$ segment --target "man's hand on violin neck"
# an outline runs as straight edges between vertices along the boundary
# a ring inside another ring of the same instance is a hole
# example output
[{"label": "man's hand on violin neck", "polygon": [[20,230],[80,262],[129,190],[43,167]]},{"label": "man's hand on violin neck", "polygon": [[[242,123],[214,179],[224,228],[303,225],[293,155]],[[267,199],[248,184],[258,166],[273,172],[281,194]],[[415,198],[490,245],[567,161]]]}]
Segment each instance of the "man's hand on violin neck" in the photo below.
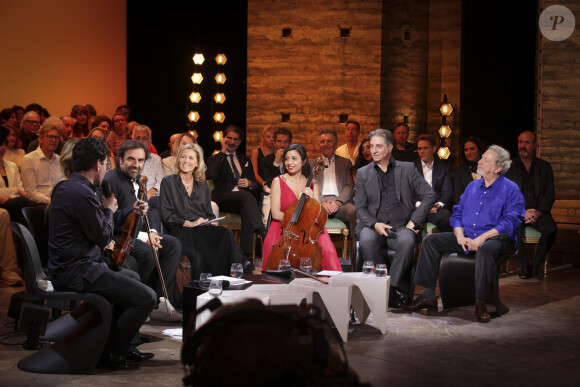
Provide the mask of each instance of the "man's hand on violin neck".
[{"label": "man's hand on violin neck", "polygon": [[134,211],[140,214],[140,215],[144,215],[147,213],[148,207],[148,203],[144,201],[139,200],[134,203]]},{"label": "man's hand on violin neck", "polygon": [[108,198],[107,199],[104,195],[101,197],[101,201],[104,208],[106,208],[111,209],[114,213],[118,209],[118,205],[117,200],[114,194],[110,194],[112,195]]}]

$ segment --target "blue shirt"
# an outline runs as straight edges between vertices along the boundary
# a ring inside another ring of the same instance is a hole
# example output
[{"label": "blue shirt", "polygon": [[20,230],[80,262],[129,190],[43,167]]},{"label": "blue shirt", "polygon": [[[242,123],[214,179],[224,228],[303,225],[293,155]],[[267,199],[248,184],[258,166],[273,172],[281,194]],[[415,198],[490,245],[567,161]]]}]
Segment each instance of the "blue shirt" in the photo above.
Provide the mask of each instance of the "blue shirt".
[{"label": "blue shirt", "polygon": [[473,239],[494,228],[501,234],[507,234],[516,247],[518,230],[525,216],[524,198],[517,185],[503,176],[499,176],[497,180],[488,187],[485,186],[483,178],[469,183],[458,204],[453,207],[453,214],[450,220],[450,224],[453,228],[460,227],[464,228],[465,237]]}]

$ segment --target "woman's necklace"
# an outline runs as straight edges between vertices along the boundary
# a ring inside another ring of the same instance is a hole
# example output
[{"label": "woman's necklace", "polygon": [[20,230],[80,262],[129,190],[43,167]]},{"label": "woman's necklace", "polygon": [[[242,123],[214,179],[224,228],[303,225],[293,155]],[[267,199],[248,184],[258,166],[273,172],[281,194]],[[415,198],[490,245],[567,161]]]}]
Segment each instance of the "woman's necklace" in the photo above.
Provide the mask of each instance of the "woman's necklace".
[{"label": "woman's necklace", "polygon": [[186,190],[190,190],[191,187],[192,189],[193,181],[194,181],[193,176],[187,183],[183,177],[182,175],[181,178],[182,182],[186,189]]}]

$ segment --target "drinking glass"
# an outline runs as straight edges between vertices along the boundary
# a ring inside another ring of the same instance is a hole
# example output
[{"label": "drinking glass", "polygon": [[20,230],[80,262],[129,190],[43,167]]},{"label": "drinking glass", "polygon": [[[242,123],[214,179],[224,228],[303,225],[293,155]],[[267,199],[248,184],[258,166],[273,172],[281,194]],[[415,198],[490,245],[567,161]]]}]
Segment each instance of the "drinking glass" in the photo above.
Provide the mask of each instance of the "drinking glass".
[{"label": "drinking glass", "polygon": [[374,272],[375,264],[373,261],[364,261],[362,271],[365,275],[371,274]]},{"label": "drinking glass", "polygon": [[385,264],[377,264],[375,269],[375,273],[376,277],[386,277],[387,275],[387,265]]},{"label": "drinking glass", "polygon": [[312,259],[309,257],[304,257],[300,258],[300,270],[308,273],[311,271],[312,267]]},{"label": "drinking glass", "polygon": [[211,273],[201,273],[199,282],[202,289],[207,290],[209,287],[211,281],[212,275]]},{"label": "drinking glass", "polygon": [[232,263],[230,273],[231,277],[236,278],[242,278],[243,274],[243,264],[241,263]]},{"label": "drinking glass", "polygon": [[290,261],[288,259],[284,259],[279,261],[278,270],[281,271],[286,271],[291,269]]},{"label": "drinking glass", "polygon": [[214,297],[219,297],[222,293],[222,281],[220,280],[211,280],[209,286],[209,294]]}]

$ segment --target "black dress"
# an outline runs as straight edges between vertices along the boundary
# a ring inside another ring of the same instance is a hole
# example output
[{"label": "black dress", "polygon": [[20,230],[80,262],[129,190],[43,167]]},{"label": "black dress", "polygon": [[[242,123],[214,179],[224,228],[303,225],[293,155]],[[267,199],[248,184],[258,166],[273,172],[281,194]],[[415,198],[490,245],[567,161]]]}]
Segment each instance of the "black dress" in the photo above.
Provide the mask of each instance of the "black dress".
[{"label": "black dress", "polygon": [[182,243],[182,253],[187,256],[191,264],[192,279],[198,279],[201,273],[210,273],[214,276],[221,275],[229,275],[231,263],[244,263],[244,254],[236,242],[232,230],[223,227],[208,225],[190,228],[182,226],[186,220],[194,221],[200,218],[215,219],[210,202],[210,191],[206,182],[194,182],[191,196],[188,195],[179,175],[168,175],[161,181],[160,198],[160,214],[166,233],[175,237]]},{"label": "black dress", "polygon": [[456,166],[453,171],[454,193],[454,203],[457,204],[459,203],[461,196],[465,190],[468,184],[474,180],[473,177],[472,172],[477,173],[477,162],[475,163],[470,163]]}]

